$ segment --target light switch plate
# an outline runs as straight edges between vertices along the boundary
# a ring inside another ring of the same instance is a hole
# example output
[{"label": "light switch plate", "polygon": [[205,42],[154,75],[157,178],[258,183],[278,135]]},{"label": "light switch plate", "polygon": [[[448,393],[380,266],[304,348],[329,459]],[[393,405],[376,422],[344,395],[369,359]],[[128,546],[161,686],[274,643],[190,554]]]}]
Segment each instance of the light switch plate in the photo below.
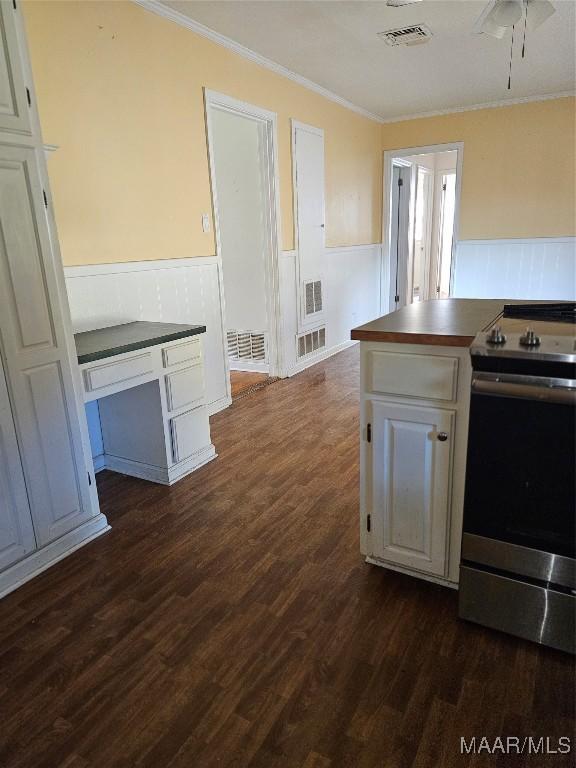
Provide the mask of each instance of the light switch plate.
[{"label": "light switch plate", "polygon": [[210,219],[209,214],[206,213],[202,215],[202,229],[204,233],[206,233],[210,231]]}]

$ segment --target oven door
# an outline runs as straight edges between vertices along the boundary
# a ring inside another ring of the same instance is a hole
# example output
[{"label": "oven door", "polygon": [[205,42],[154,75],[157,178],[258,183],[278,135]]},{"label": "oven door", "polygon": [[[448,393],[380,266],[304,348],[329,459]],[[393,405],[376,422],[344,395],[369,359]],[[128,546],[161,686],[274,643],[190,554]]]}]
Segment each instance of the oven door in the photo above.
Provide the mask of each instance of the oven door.
[{"label": "oven door", "polygon": [[[473,372],[464,513],[463,558],[518,572],[518,561],[536,572],[525,574],[551,581],[553,567],[573,569],[573,562],[564,560],[575,556],[575,501],[576,381]],[[546,565],[538,553],[548,553]]]}]

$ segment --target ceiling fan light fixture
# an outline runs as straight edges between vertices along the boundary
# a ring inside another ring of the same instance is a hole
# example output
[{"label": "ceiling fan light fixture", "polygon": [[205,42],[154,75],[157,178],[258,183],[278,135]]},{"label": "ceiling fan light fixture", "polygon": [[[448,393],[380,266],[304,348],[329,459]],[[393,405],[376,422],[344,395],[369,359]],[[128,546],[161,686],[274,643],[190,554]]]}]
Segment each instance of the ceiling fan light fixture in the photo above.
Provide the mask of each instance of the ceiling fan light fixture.
[{"label": "ceiling fan light fixture", "polygon": [[488,16],[495,25],[499,27],[510,27],[516,24],[522,18],[523,10],[522,0],[497,0]]}]

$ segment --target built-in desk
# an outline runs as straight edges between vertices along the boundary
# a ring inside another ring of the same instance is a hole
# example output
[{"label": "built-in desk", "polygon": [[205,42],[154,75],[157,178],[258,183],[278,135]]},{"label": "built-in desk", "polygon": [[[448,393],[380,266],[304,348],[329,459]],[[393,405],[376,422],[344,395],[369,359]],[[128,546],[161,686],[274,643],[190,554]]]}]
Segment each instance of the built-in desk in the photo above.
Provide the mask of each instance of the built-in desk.
[{"label": "built-in desk", "polygon": [[[76,334],[75,339],[86,404],[97,402],[97,412],[103,449],[95,465],[96,470],[103,468],[169,485],[216,457],[215,448],[211,442],[208,415],[205,404],[202,341],[205,326],[143,322],[133,322]],[[94,430],[94,417],[88,420]]]}]

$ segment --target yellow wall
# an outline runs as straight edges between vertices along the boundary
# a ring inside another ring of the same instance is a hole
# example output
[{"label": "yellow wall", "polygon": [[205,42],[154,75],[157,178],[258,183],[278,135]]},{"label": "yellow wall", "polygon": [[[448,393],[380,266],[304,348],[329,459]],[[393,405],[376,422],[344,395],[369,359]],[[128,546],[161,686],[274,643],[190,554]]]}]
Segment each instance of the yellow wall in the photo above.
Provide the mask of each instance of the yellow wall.
[{"label": "yellow wall", "polygon": [[459,239],[522,238],[564,236],[576,236],[575,159],[576,138],[574,97],[479,110],[382,125],[382,142],[385,150],[464,141]]},{"label": "yellow wall", "polygon": [[209,255],[214,253],[213,233],[202,233],[201,214],[211,211],[202,86],[206,86],[278,113],[281,216],[284,249],[293,248],[292,183],[290,117],[325,129],[326,165],[326,232],[328,245],[354,245],[381,241],[381,126],[180,27],[129,2],[42,2],[23,3],[44,140],[60,147],[48,160],[64,263],[68,265]]}]

